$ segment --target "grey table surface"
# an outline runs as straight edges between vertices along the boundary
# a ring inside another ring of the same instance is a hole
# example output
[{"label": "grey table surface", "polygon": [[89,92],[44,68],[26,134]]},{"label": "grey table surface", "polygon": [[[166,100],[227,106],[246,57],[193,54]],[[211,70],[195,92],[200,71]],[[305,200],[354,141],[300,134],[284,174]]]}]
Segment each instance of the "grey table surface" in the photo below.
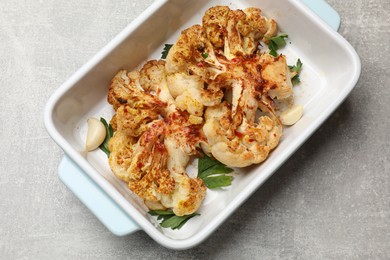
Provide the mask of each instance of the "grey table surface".
[{"label": "grey table surface", "polygon": [[342,23],[339,33],[352,44],[361,58],[362,70],[359,82],[348,98],[324,124],[251,198],[202,244],[190,250],[175,251],[162,248],[142,231],[123,237],[117,237],[109,232],[71,192],[58,180],[57,169],[64,152],[48,136],[43,123],[43,108],[50,95],[70,76],[154,1],[148,0],[45,1],[1,0],[0,5],[0,80],[1,84],[0,119],[0,170],[0,259],[164,259],[171,258],[194,259],[202,258],[219,259],[390,259],[390,133],[389,128],[390,100],[390,44],[390,2],[386,0],[331,0],[327,1],[341,14]]}]

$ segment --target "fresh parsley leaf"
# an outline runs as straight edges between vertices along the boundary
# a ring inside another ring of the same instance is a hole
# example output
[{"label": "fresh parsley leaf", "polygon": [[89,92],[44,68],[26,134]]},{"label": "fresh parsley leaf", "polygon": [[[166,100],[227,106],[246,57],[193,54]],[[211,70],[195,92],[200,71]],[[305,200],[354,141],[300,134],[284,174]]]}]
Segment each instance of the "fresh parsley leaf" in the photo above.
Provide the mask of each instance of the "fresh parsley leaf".
[{"label": "fresh parsley leaf", "polygon": [[100,120],[104,125],[106,129],[106,135],[105,139],[101,145],[99,147],[102,151],[106,153],[108,157],[110,155],[109,146],[108,144],[110,139],[113,135],[114,132],[112,126],[106,122],[107,121],[103,118],[100,118]]},{"label": "fresh parsley leaf", "polygon": [[164,221],[170,218],[175,215],[172,211],[173,210],[165,210],[167,211],[161,210],[152,210],[154,211],[149,211],[148,213],[153,216],[157,216],[157,220],[159,220],[163,219],[163,221]]},{"label": "fresh parsley leaf", "polygon": [[153,216],[157,216],[157,220],[164,220],[159,225],[165,228],[170,228],[174,230],[183,227],[186,222],[193,217],[199,215],[198,213],[194,213],[189,215],[180,216],[176,216],[173,212],[172,210],[165,210],[167,211],[161,210],[152,210],[148,212],[148,213]]},{"label": "fresh parsley leaf", "polygon": [[165,44],[164,48],[161,54],[161,59],[166,59],[167,56],[169,51],[173,45],[174,44]]},{"label": "fresh parsley leaf", "polygon": [[203,172],[209,168],[216,165],[221,164],[219,161],[215,160],[210,157],[206,155],[205,155],[199,159],[198,164],[198,176]]},{"label": "fresh parsley leaf", "polygon": [[196,213],[193,213],[193,214],[182,216],[177,216],[175,215],[161,222],[160,225],[165,228],[170,228],[174,230],[176,229],[180,229],[188,220],[197,215],[200,215]]},{"label": "fresh parsley leaf", "polygon": [[281,48],[285,46],[286,44],[285,38],[289,37],[288,36],[287,34],[280,34],[282,35],[275,36],[271,38],[271,41],[275,43],[278,47],[279,48]]},{"label": "fresh parsley leaf", "polygon": [[288,66],[291,71],[296,71],[294,72],[300,73],[300,72],[302,68],[303,63],[302,63],[300,59],[298,59],[296,63],[296,65],[292,66],[290,65]]},{"label": "fresh parsley leaf", "polygon": [[233,176],[225,175],[220,175],[216,176],[210,176],[206,178],[205,179],[205,184],[207,187],[207,188],[211,189],[223,187],[230,186],[232,182],[233,178]]},{"label": "fresh parsley leaf", "polygon": [[278,56],[277,50],[284,47],[286,44],[285,38],[289,37],[288,36],[287,34],[283,34],[269,38],[268,36],[267,39],[269,40],[268,47],[270,51],[270,54],[275,57]]},{"label": "fresh parsley leaf", "polygon": [[148,212],[149,214],[153,216],[166,215],[175,215],[172,210],[152,210]]},{"label": "fresh parsley leaf", "polygon": [[293,85],[296,85],[300,83],[301,82],[300,79],[299,75],[295,75],[292,79],[291,77],[291,81]]},{"label": "fresh parsley leaf", "polygon": [[193,215],[194,216],[189,215],[191,216],[186,218],[187,219],[182,220],[180,224],[174,228],[172,229],[179,229],[184,226],[184,225],[188,220],[197,215],[200,215],[195,213],[191,215]]},{"label": "fresh parsley leaf", "polygon": [[198,177],[203,179],[211,175],[220,174],[224,174],[231,173],[233,170],[222,164],[217,161],[219,163],[217,164],[212,166],[203,171],[198,174]]},{"label": "fresh parsley leaf", "polygon": [[300,79],[299,75],[302,69],[303,64],[299,58],[296,63],[296,65],[292,66],[288,66],[293,76],[291,79],[293,85],[300,83]]},{"label": "fresh parsley leaf", "polygon": [[276,44],[271,41],[270,42],[268,46],[270,51],[269,53],[271,53],[269,54],[275,57],[279,56],[278,55],[277,51],[276,51],[278,48]]},{"label": "fresh parsley leaf", "polygon": [[225,187],[230,185],[234,177],[225,175],[234,171],[220,162],[206,155],[205,155],[199,159],[198,164],[198,178],[202,179],[205,185],[210,189]]}]

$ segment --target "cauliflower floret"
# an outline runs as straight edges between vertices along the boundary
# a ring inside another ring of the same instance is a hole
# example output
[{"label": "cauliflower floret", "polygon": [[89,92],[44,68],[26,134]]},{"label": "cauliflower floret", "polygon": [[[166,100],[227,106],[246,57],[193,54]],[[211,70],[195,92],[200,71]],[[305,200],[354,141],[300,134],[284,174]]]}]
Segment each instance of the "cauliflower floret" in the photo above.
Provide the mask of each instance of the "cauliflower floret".
[{"label": "cauliflower floret", "polygon": [[265,82],[264,86],[263,93],[267,95],[273,99],[277,98],[279,100],[288,98],[293,95],[293,86],[291,80],[290,72],[284,55],[279,55],[278,57],[274,57],[268,54],[263,54],[260,59],[260,63],[262,67],[261,76]]},{"label": "cauliflower floret", "polygon": [[228,103],[224,102],[218,106],[206,108],[205,117],[206,122],[203,129],[208,141],[210,152],[217,160],[230,167],[244,167],[262,162],[267,158],[270,151],[277,145],[282,133],[281,127],[278,123],[267,116],[261,116],[258,123],[249,124],[247,119],[244,116],[241,123],[237,128],[234,127],[234,118],[231,113]]},{"label": "cauliflower floret", "polygon": [[[271,18],[267,18],[261,15],[261,9],[252,7],[244,9],[246,16],[246,21],[250,27],[248,35],[252,33],[253,40],[256,41],[261,40],[267,44],[269,43],[268,39],[276,35],[278,30],[277,24],[275,20]],[[244,36],[248,36],[244,34],[244,30],[241,30]]]},{"label": "cauliflower floret", "polygon": [[201,25],[195,25],[183,31],[176,43],[172,47],[168,53],[166,63],[167,81],[170,92],[175,99],[175,105],[180,109],[184,111],[188,111],[191,115],[199,117],[203,115],[204,106],[219,104],[224,94],[218,89],[207,88],[209,83],[225,71],[225,66],[220,63],[215,54],[213,46],[207,38]]},{"label": "cauliflower floret", "polygon": [[228,6],[216,6],[207,10],[204,15],[202,19],[202,24],[205,31],[207,37],[216,48],[224,48],[224,43],[226,36],[226,27],[228,22],[230,9]]},{"label": "cauliflower floret", "polygon": [[[244,39],[239,29],[243,29],[248,26],[245,20],[245,13],[241,10],[231,10],[229,13],[227,27],[226,25],[227,34],[225,38],[224,52],[225,56],[229,59],[233,59],[237,56],[242,56],[245,54],[249,54],[252,52],[246,53],[244,46]],[[248,34],[247,32],[244,33]]]},{"label": "cauliflower floret", "polygon": [[257,49],[260,39],[267,43],[268,43],[268,38],[274,36],[277,31],[277,24],[273,19],[269,19],[261,15],[261,10],[258,8],[248,8],[244,10],[231,10],[226,6],[216,6],[207,10],[202,20],[203,27],[208,38],[216,48],[224,50],[224,56],[230,60],[238,56],[253,54]]},{"label": "cauliflower floret", "polygon": [[142,82],[144,88],[149,91],[153,91],[158,98],[167,105],[163,108],[162,115],[163,117],[172,112],[176,110],[175,101],[170,92],[168,86],[167,81],[167,77],[165,69],[166,62],[162,60],[156,61],[158,60],[150,60],[144,65],[140,71],[140,82]]},{"label": "cauliflower floret", "polygon": [[116,114],[116,119],[117,129],[125,134],[136,137],[140,136],[148,127],[146,124],[158,118],[162,110],[161,107],[152,109],[133,108],[133,107],[126,105],[122,105],[117,109]]},{"label": "cauliflower floret", "polygon": [[202,79],[196,75],[191,75],[184,73],[175,73],[167,76],[167,82],[169,90],[173,98],[176,98],[181,95],[186,91],[189,89],[194,88],[198,90],[200,90],[204,88],[204,83]]},{"label": "cauliflower floret", "polygon": [[168,161],[167,166],[176,183],[175,191],[170,195],[163,195],[161,201],[163,205],[172,209],[177,216],[186,215],[195,212],[200,206],[206,194],[206,187],[203,182],[203,181],[197,178],[189,178],[186,173],[186,167],[188,163],[190,155],[196,153],[196,148],[201,140],[203,140],[203,136],[201,133],[201,125],[192,125],[185,113],[178,113],[171,114],[168,120],[167,133],[164,143],[168,152]]},{"label": "cauliflower floret", "polygon": [[139,73],[140,77],[139,82],[142,87],[146,90],[153,91],[157,92],[157,88],[164,80],[165,82],[165,63],[167,63],[163,60],[150,60],[144,64]]},{"label": "cauliflower floret", "polygon": [[126,70],[120,70],[111,82],[108,94],[108,100],[110,104],[112,104],[117,113],[115,120],[115,128],[118,130],[135,137],[140,136],[146,128],[146,124],[158,118],[166,105],[165,103],[159,100],[156,96],[144,91],[140,84],[139,79],[140,74],[138,73],[132,72],[127,75]]},{"label": "cauliflower floret", "polygon": [[[185,170],[190,154],[193,154],[199,139],[201,126],[192,126],[184,116],[179,120],[156,120],[148,124],[148,128],[141,136],[135,144],[134,139],[117,130],[114,136],[110,141],[110,154],[109,161],[111,169],[118,178],[127,182],[130,189],[140,197],[144,199],[146,204],[154,209],[171,208],[175,214],[179,216],[191,214],[198,209],[205,196],[206,188],[202,180],[188,177]],[[181,117],[180,113],[175,116]]]},{"label": "cauliflower floret", "polygon": [[175,176],[176,186],[175,191],[170,195],[162,195],[162,199],[161,202],[165,207],[172,208],[173,212],[178,216],[188,215],[193,213],[197,211],[201,204],[204,199],[206,192],[206,187],[203,182],[203,181],[197,178],[190,178],[186,175],[176,174]]},{"label": "cauliflower floret", "polygon": [[218,104],[221,100],[223,96],[223,93],[221,89],[213,87],[215,85],[209,84],[205,89],[205,83],[201,79],[201,78],[195,75],[188,75],[184,73],[175,73],[168,76],[167,81],[170,92],[175,99],[175,105],[180,109],[184,111],[188,111],[192,115],[200,118],[203,114],[204,106],[212,106]]},{"label": "cauliflower floret", "polygon": [[[269,153],[278,143],[282,133],[282,127],[279,121],[274,114],[272,102],[265,98],[268,90],[267,87],[268,82],[262,76],[263,68],[260,56],[255,55],[250,57],[241,57],[240,62],[228,64],[227,74],[219,79],[219,83],[226,88],[231,88],[231,97],[229,102],[226,101],[218,105],[207,108],[204,116],[205,122],[203,127],[203,131],[207,139],[208,146],[204,145],[202,146],[218,160],[227,165],[233,167],[244,167],[253,164],[259,163],[266,159]],[[256,120],[256,114],[259,107],[270,116],[263,116]]]},{"label": "cauliflower floret", "polygon": [[183,31],[176,42],[171,48],[166,59],[166,70],[169,75],[176,72],[186,72],[190,74],[194,74],[200,76],[206,83],[209,76],[209,72],[207,67],[213,67],[222,70],[224,69],[224,65],[220,63],[215,54],[213,46],[206,36],[201,25],[195,25]]},{"label": "cauliflower floret", "polygon": [[122,105],[130,105],[131,107],[143,109],[153,109],[165,106],[165,104],[153,95],[145,91],[138,82],[138,78],[134,78],[140,74],[132,72],[131,71],[128,75],[126,70],[120,70],[113,79],[109,88],[108,95],[108,101],[114,108],[115,111]]},{"label": "cauliflower floret", "polygon": [[203,112],[203,104],[199,101],[201,101],[199,90],[195,88],[190,88],[176,98],[176,106],[180,109],[184,111],[188,111],[191,114],[195,116],[202,116]]},{"label": "cauliflower floret", "polygon": [[130,90],[128,87],[130,84],[130,80],[128,76],[126,75],[127,71],[125,70],[120,70],[114,77],[111,81],[111,84],[109,88],[108,93],[107,99],[108,103],[112,105],[115,111],[116,111],[118,107],[122,105],[127,103],[127,102],[130,97]]},{"label": "cauliflower floret", "polygon": [[131,190],[146,201],[157,202],[161,201],[161,194],[171,194],[175,188],[175,181],[171,176],[166,167],[167,159],[167,151],[164,144],[164,135],[166,127],[163,120],[156,120],[149,124],[147,129],[140,138],[133,149],[133,156],[132,161],[127,170],[129,172],[130,176],[128,185]]},{"label": "cauliflower floret", "polygon": [[133,145],[138,141],[134,137],[126,135],[119,131],[115,131],[114,135],[109,141],[109,148],[110,152],[109,159],[109,163],[110,167],[115,175],[120,179],[126,182],[130,181],[130,173],[126,170],[130,165],[132,161],[133,155]]}]

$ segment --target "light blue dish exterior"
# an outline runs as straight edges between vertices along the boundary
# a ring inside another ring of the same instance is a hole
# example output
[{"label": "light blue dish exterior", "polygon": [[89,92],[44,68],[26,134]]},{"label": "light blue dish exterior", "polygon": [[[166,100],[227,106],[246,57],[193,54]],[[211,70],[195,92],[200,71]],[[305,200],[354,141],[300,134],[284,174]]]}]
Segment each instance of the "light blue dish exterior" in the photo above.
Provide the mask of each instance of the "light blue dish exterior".
[{"label": "light blue dish exterior", "polygon": [[324,21],[333,29],[336,31],[338,31],[341,21],[339,14],[324,0],[302,0],[302,2]]},{"label": "light blue dish exterior", "polygon": [[[110,197],[85,173],[68,157],[64,156],[59,167],[59,176],[62,182],[75,194],[104,225],[109,230],[116,235],[121,236],[130,234],[141,229]],[[332,7],[323,0],[302,0],[306,5],[332,28],[337,31],[340,25],[340,16]]]},{"label": "light blue dish exterior", "polygon": [[141,229],[104,191],[85,173],[68,157],[64,156],[59,166],[59,176],[62,182],[75,194],[104,225],[108,229],[114,234],[118,236],[127,235]]}]

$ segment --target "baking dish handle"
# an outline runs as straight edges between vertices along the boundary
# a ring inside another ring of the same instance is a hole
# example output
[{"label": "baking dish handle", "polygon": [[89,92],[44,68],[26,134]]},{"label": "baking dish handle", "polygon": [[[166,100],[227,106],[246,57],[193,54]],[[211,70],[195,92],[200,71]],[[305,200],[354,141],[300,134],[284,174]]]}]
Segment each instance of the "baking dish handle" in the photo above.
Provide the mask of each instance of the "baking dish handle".
[{"label": "baking dish handle", "polygon": [[310,9],[315,13],[325,22],[333,29],[336,31],[339,29],[341,20],[339,14],[324,0],[302,0],[303,3]]},{"label": "baking dish handle", "polygon": [[120,236],[130,234],[141,229],[117,204],[82,170],[67,156],[64,156],[59,166],[59,176],[62,182],[79,198],[98,219],[102,222],[104,226],[114,234]]}]

